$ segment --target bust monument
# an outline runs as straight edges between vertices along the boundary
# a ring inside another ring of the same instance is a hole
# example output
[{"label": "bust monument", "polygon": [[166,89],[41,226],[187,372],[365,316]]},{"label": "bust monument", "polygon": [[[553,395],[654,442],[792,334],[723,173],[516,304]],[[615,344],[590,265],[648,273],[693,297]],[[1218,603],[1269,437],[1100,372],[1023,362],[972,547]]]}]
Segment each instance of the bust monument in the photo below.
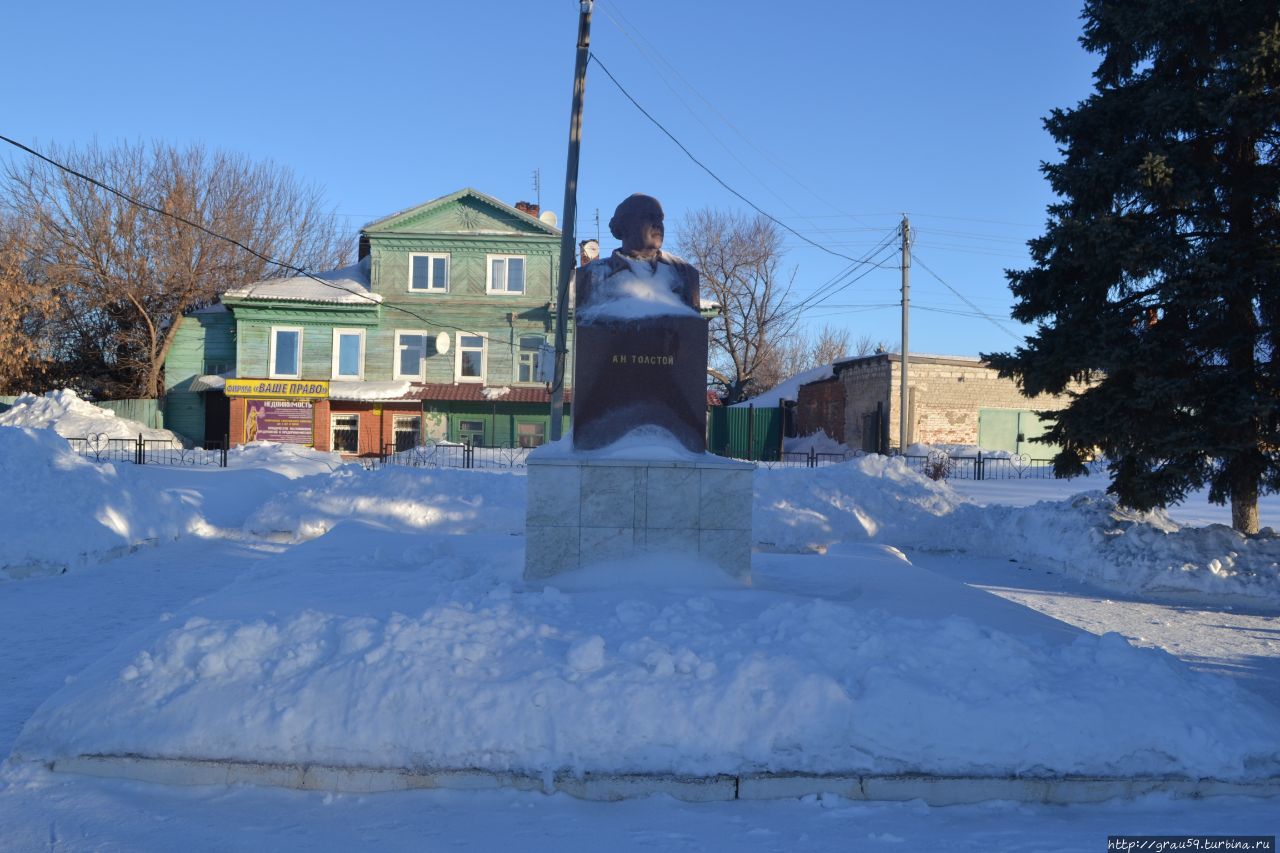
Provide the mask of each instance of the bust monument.
[{"label": "bust monument", "polygon": [[[662,207],[655,198],[637,194],[620,203],[610,223],[610,232],[623,243],[611,256],[584,260],[576,275],[572,448],[549,444],[528,455],[525,577],[534,581],[590,564],[652,555],[629,569],[641,572],[667,555],[695,556],[744,581],[750,577],[754,465],[705,453],[706,410],[707,322],[699,311],[698,273],[691,265],[661,250],[664,232]],[[639,429],[636,442],[619,441]]]},{"label": "bust monument", "polygon": [[683,260],[662,251],[665,218],[660,203],[649,195],[633,194],[618,206],[609,224],[611,234],[623,244],[609,256],[583,265],[576,274],[574,396],[572,411],[574,449],[589,450],[603,448],[640,426],[665,428],[684,449],[696,453],[705,453],[707,323],[700,313],[698,270]]}]

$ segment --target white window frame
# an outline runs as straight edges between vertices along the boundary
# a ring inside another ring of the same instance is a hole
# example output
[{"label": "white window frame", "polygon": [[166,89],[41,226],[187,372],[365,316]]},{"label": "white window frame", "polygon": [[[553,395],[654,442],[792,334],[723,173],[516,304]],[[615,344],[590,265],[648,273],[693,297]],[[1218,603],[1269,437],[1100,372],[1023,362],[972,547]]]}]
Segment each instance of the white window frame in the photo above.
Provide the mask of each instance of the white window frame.
[{"label": "white window frame", "polygon": [[[455,336],[456,344],[456,353],[454,361],[454,378],[456,383],[482,383],[486,382],[488,363],[488,334],[479,332],[460,332]],[[462,376],[462,356],[464,351],[473,353],[473,349],[464,350],[463,337],[479,337],[481,341],[481,368],[479,377]]]},{"label": "white window frame", "polygon": [[[332,331],[332,363],[331,377],[335,380],[363,380],[365,369],[365,328],[341,328],[335,327]],[[359,345],[357,373],[353,375],[340,375],[340,338],[349,335],[358,335]]]},{"label": "white window frame", "polygon": [[[330,416],[330,447],[331,451],[347,453],[354,455],[359,454],[360,450],[360,434],[361,420],[359,413],[345,412],[333,412]],[[349,450],[337,451],[336,444],[336,433],[338,430],[338,423],[340,419],[345,420],[355,418],[356,445],[354,450]]]},{"label": "white window frame", "polygon": [[[528,262],[526,256],[515,254],[487,254],[486,259],[486,293],[491,294],[514,296],[527,296],[529,286],[528,279]],[[514,259],[520,260],[524,269],[523,284],[523,289],[519,291],[512,291],[506,288],[509,277],[509,261]],[[493,278],[493,264],[494,260],[503,260],[507,262],[504,266],[504,275],[501,288],[496,287]]]},{"label": "white window frame", "polygon": [[[546,336],[538,333],[520,334],[516,339],[515,356],[513,363],[513,383],[519,385],[532,385],[543,384],[538,379],[538,360],[541,347],[547,345]],[[525,354],[532,354],[533,358],[530,367],[531,378],[527,380],[520,380],[520,373],[521,361]],[[525,349],[521,343],[524,338],[537,338],[540,342],[540,347],[532,350]]]},{"label": "white window frame", "polygon": [[[268,377],[274,379],[301,379],[303,360],[303,347],[304,331],[303,327],[281,326],[270,326],[268,365]],[[278,332],[295,332],[297,336],[296,364],[297,372],[290,374],[276,372],[276,340]]]},{"label": "white window frame", "polygon": [[[449,279],[451,275],[451,257],[449,253],[410,252],[409,257],[407,283],[407,291],[413,293],[447,293],[449,289]],[[435,282],[434,263],[428,263],[428,287],[414,287],[413,268],[413,259],[418,257],[425,257],[432,261],[439,259],[443,259],[445,263],[445,281],[442,287]]]},{"label": "white window frame", "polygon": [[[393,360],[393,378],[397,380],[412,380],[425,381],[428,333],[424,330],[408,329],[396,329],[394,333]],[[408,335],[421,336],[422,340],[422,346],[420,364],[421,369],[419,373],[413,374],[407,374],[401,373],[401,338]]]}]

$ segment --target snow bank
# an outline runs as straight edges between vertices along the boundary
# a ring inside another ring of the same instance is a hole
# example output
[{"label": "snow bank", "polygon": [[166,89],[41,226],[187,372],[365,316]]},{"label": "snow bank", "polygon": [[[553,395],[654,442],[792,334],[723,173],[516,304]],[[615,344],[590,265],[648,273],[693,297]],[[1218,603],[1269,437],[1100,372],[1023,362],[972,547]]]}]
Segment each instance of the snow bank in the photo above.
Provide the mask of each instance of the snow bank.
[{"label": "snow bank", "polygon": [[0,519],[0,578],[55,573],[121,555],[141,545],[175,538],[201,525],[200,513],[175,495],[151,490],[128,465],[96,464],[83,459],[70,450],[67,442],[48,429],[0,427],[0,480],[11,497]]},{"label": "snow bank", "polygon": [[302,541],[322,535],[344,520],[356,519],[394,530],[413,530],[446,533],[488,533],[511,534],[524,532],[526,477],[510,473],[454,469],[426,469],[387,467],[371,472],[352,465],[319,482],[276,494],[249,516],[244,529],[257,534],[285,534],[294,541]]},{"label": "snow bank", "polygon": [[808,453],[812,451],[816,453],[852,455],[852,451],[844,444],[836,441],[827,435],[824,430],[820,429],[809,435],[792,438],[784,438],[783,450],[788,453]]},{"label": "snow bank", "polygon": [[0,414],[0,426],[54,429],[60,436],[75,438],[104,435],[110,438],[136,439],[140,433],[147,439],[173,441],[177,447],[182,443],[168,430],[151,428],[139,422],[119,417],[113,411],[101,408],[81,399],[75,391],[67,389],[48,393],[43,396],[24,394],[18,397],[11,408]]},{"label": "snow bank", "polygon": [[[549,773],[561,770],[701,774],[749,772],[1150,775],[1251,779],[1280,772],[1277,710],[1228,680],[1199,675],[1164,652],[1132,648],[1117,635],[1066,640],[1014,635],[963,617],[908,619],[885,607],[892,594],[862,604],[856,579],[864,564],[820,556],[778,556],[774,587],[604,585],[567,575],[563,585],[525,586],[519,579],[520,541],[479,537],[421,537],[348,524],[275,560],[270,572],[254,572],[88,670],[35,713],[14,748],[18,761],[92,753],[366,766],[458,768]],[[841,567],[842,595],[816,581],[805,592],[789,581],[816,563]],[[861,556],[893,587],[887,550]]]},{"label": "snow bank", "polygon": [[1269,535],[1247,538],[1223,526],[1182,527],[1161,511],[1141,513],[1121,508],[1103,492],[1087,492],[1065,500],[1041,502],[1029,507],[978,506],[949,488],[908,469],[902,460],[869,455],[840,465],[814,469],[762,471],[757,474],[753,529],[757,544],[765,549],[792,552],[821,551],[838,542],[881,541],[901,547],[947,550],[1053,565],[1065,575],[1117,592],[1171,592],[1240,596],[1280,605],[1280,537]]},{"label": "snow bank", "polygon": [[340,453],[319,451],[300,445],[259,441],[239,446],[228,451],[227,458],[228,468],[253,468],[269,470],[292,479],[333,472],[343,468],[358,468],[360,464],[344,460]]}]

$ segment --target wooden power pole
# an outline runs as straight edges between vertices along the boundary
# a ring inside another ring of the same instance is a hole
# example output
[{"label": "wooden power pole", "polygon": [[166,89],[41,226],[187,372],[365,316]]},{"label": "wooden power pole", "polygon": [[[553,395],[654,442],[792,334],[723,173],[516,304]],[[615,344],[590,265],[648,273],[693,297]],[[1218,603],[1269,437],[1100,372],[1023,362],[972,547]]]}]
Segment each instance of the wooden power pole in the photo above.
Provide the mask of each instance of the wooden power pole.
[{"label": "wooden power pole", "polygon": [[551,394],[550,429],[552,442],[562,438],[565,374],[568,349],[567,336],[569,281],[576,264],[575,228],[576,218],[576,199],[586,72],[589,55],[590,24],[593,4],[592,0],[581,0],[579,26],[570,125],[564,200],[561,229],[562,235],[557,287],[555,333],[555,367]]},{"label": "wooden power pole", "polygon": [[909,398],[908,373],[909,351],[908,341],[909,311],[910,230],[908,217],[904,214],[901,226],[902,243],[901,250],[901,334],[899,452],[905,454],[908,446],[909,424],[908,414]]}]

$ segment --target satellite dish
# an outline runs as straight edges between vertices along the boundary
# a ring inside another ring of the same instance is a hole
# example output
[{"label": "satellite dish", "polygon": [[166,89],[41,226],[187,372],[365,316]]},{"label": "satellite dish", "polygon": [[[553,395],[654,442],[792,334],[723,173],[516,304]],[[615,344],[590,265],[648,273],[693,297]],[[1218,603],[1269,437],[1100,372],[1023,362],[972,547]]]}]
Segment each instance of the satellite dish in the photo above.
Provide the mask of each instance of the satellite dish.
[{"label": "satellite dish", "polygon": [[553,211],[548,210],[540,214],[539,219],[543,223],[553,228],[558,227],[558,219],[556,215]]},{"label": "satellite dish", "polygon": [[450,339],[447,332],[442,331],[437,334],[435,338],[435,348],[438,354],[445,354],[448,352],[450,345]]}]

